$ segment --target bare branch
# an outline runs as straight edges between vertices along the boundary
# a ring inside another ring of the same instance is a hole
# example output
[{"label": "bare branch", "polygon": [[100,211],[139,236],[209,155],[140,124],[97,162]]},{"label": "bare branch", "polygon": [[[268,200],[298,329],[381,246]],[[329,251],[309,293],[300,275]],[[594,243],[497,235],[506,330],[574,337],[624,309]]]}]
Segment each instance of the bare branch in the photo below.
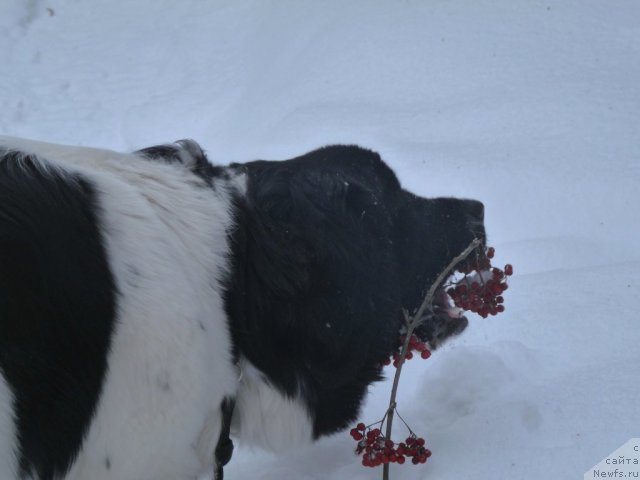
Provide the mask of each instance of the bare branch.
[{"label": "bare branch", "polygon": [[[436,292],[440,285],[444,282],[456,265],[468,257],[468,255],[482,243],[481,240],[476,238],[459,255],[455,257],[437,277],[430,287],[421,305],[417,311],[412,317],[408,314],[407,310],[403,309],[404,320],[407,326],[407,330],[398,361],[394,378],[388,410],[385,415],[387,419],[385,435],[387,439],[391,438],[393,419],[396,406],[396,399],[400,376],[410,341],[411,336],[415,328],[420,324],[423,315],[427,309],[431,309]],[[389,463],[385,463],[383,467],[383,480],[389,480]]]}]

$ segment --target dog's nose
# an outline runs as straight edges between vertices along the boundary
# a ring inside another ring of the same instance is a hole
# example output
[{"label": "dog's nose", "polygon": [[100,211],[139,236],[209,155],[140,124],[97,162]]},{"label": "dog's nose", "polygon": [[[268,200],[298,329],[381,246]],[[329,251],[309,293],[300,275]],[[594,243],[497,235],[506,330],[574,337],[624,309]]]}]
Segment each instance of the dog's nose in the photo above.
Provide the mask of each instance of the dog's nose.
[{"label": "dog's nose", "polygon": [[481,201],[471,200],[464,200],[465,204],[465,209],[467,217],[467,225],[473,233],[475,237],[480,239],[484,242],[486,239],[484,225],[484,206]]},{"label": "dog's nose", "polygon": [[484,206],[482,202],[475,200],[465,200],[468,213],[470,218],[479,223],[482,223],[484,220]]}]

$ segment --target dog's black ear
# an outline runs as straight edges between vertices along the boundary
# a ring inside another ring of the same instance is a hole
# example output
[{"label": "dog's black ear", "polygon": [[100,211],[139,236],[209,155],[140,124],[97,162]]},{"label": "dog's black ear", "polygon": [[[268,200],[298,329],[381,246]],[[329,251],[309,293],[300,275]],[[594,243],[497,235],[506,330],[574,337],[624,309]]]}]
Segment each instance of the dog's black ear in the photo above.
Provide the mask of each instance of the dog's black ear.
[{"label": "dog's black ear", "polygon": [[290,184],[276,170],[249,169],[247,193],[244,198],[237,199],[236,220],[238,229],[235,248],[243,248],[234,257],[241,258],[246,289],[268,296],[274,295],[279,298],[291,297],[308,288],[310,264],[313,258],[313,248],[295,221],[297,216]]},{"label": "dog's black ear", "polygon": [[257,161],[244,166],[248,179],[242,223],[246,231],[246,247],[247,266],[264,287],[280,296],[292,295],[311,288],[317,293],[335,287],[328,284],[336,278],[372,269],[371,262],[385,263],[384,254],[372,259],[373,252],[385,251],[392,220],[389,204],[393,203],[387,197],[390,189],[381,187],[379,177],[370,172],[367,164],[361,164],[361,170],[352,169],[350,165],[333,165],[330,158],[323,162],[314,162],[312,157],[303,162],[295,160],[280,162]]}]

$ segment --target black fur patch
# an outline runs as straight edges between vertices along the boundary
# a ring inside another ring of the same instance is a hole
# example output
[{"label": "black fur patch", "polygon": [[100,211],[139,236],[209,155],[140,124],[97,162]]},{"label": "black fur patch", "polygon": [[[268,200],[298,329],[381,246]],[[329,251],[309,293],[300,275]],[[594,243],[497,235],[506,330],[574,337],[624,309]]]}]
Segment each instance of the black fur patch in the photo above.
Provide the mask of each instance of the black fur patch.
[{"label": "black fur patch", "polygon": [[95,409],[106,371],[106,360],[114,321],[115,287],[109,267],[97,217],[98,203],[92,185],[80,176],[41,169],[33,158],[0,151],[0,367],[15,396],[15,409],[19,441],[19,458],[22,475],[33,472],[42,480],[51,480],[66,471],[77,454]]},{"label": "black fur patch", "polygon": [[[302,395],[313,417],[314,435],[318,436],[342,429],[355,419],[369,384],[381,378],[380,364],[394,349],[404,309],[413,310],[419,306],[425,290],[451,259],[465,248],[474,237],[484,238],[481,202],[452,199],[423,199],[403,190],[393,172],[376,153],[354,146],[325,147],[295,159],[280,162],[258,161],[231,167],[245,171],[248,177],[248,194],[235,197],[236,228],[230,236],[232,272],[227,282],[225,300],[235,349],[264,373],[272,384],[289,396]],[[429,319],[421,332],[424,337],[443,332]]]}]

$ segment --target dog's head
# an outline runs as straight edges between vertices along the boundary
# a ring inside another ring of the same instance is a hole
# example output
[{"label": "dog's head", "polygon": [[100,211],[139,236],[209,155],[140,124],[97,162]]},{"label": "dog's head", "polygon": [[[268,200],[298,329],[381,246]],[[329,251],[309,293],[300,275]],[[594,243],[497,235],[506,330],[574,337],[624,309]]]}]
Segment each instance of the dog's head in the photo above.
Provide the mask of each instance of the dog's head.
[{"label": "dog's head", "polygon": [[[237,173],[246,175],[246,188],[233,200],[236,225],[231,236],[231,272],[226,284],[226,304],[235,350],[264,373],[271,383],[292,397],[302,393],[315,417],[314,431],[317,436],[341,428],[356,415],[368,384],[381,378],[381,363],[396,349],[405,310],[412,314],[420,305],[428,289],[445,267],[476,238],[484,239],[483,208],[481,202],[448,198],[422,198],[404,190],[392,170],[374,152],[353,146],[332,146],[287,161],[258,161],[229,167]],[[446,294],[441,290],[416,333],[433,348],[465,328],[468,320],[453,314],[445,301]]]}]

